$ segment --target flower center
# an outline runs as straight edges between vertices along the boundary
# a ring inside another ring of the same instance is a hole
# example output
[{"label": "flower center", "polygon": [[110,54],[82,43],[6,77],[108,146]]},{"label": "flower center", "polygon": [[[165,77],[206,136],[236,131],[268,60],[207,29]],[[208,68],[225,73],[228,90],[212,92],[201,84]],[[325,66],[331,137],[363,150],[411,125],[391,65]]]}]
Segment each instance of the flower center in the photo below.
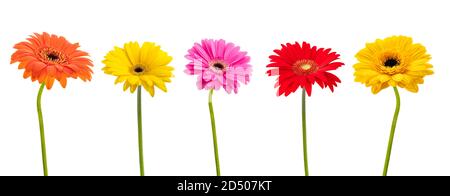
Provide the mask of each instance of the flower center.
[{"label": "flower center", "polygon": [[398,59],[394,58],[389,58],[384,62],[384,66],[387,67],[391,68],[396,66],[400,64]]},{"label": "flower center", "polygon": [[132,70],[133,70],[133,73],[137,75],[140,75],[146,71],[144,66],[140,65],[135,65]]},{"label": "flower center", "polygon": [[386,51],[382,53],[381,53],[379,57],[378,56],[379,61],[377,61],[376,66],[375,65],[376,70],[382,73],[390,75],[393,75],[407,71],[407,66],[408,62],[406,57],[405,59],[403,55],[402,55],[396,51]]},{"label": "flower center", "polygon": [[133,70],[137,73],[139,73],[143,72],[143,69],[141,67],[137,67]]},{"label": "flower center", "polygon": [[303,64],[305,65],[301,65],[301,69],[305,70],[309,70],[312,66],[309,64]]},{"label": "flower center", "polygon": [[221,72],[226,70],[227,68],[227,64],[222,61],[216,60],[218,61],[214,61],[210,63],[210,66],[213,71],[221,73],[219,72]]},{"label": "flower center", "polygon": [[52,52],[48,54],[47,53],[47,58],[52,61],[57,61],[59,58],[58,54],[54,53],[56,52]]},{"label": "flower center", "polygon": [[40,59],[44,62],[55,64],[58,64],[65,63],[67,58],[64,54],[59,51],[56,50],[51,48],[44,48],[40,50],[39,55]]},{"label": "flower center", "polygon": [[225,67],[223,64],[219,63],[214,63],[213,66],[214,68],[219,70],[223,70]]},{"label": "flower center", "polygon": [[296,74],[301,75],[306,75],[317,71],[318,69],[317,63],[312,60],[308,60],[304,59],[305,60],[300,60],[295,62],[293,65],[293,70]]}]

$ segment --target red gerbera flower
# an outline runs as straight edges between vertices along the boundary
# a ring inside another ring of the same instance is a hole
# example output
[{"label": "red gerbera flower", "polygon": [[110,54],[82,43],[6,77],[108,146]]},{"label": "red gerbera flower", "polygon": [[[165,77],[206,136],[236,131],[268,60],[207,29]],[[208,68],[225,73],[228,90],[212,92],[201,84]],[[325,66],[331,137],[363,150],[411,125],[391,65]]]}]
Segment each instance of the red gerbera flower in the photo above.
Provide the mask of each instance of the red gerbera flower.
[{"label": "red gerbera flower", "polygon": [[295,92],[299,87],[304,88],[309,96],[311,96],[312,86],[315,82],[322,88],[329,87],[332,93],[337,84],[341,82],[339,78],[333,74],[329,73],[328,71],[336,69],[345,64],[341,62],[335,62],[333,61],[338,60],[340,55],[335,52],[331,52],[331,49],[318,48],[315,46],[311,47],[310,44],[305,42],[301,46],[297,41],[294,45],[289,43],[282,45],[282,50],[273,50],[277,55],[270,56],[271,62],[267,67],[270,69],[266,72],[270,76],[279,76],[275,87],[278,87],[278,91],[277,95],[279,96],[283,94],[287,96],[291,93]]}]

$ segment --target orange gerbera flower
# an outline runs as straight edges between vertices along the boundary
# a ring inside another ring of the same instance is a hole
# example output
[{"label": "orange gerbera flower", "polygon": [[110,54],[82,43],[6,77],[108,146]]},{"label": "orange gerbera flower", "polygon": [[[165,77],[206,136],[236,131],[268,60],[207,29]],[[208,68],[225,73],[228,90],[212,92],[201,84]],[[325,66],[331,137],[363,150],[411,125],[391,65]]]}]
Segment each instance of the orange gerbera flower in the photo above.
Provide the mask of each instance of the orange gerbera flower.
[{"label": "orange gerbera flower", "polygon": [[14,48],[18,50],[11,56],[11,64],[18,62],[20,63],[18,67],[20,69],[25,69],[23,76],[25,78],[31,77],[32,82],[38,80],[40,84],[45,83],[47,89],[51,89],[55,80],[58,80],[64,89],[67,83],[67,78],[79,78],[84,81],[89,80],[90,82],[92,71],[89,66],[93,66],[92,61],[87,58],[88,53],[78,50],[79,44],[77,43],[73,44],[67,41],[64,37],[55,35],[44,32],[41,34],[35,33],[28,38],[27,41],[21,42],[15,45]]}]

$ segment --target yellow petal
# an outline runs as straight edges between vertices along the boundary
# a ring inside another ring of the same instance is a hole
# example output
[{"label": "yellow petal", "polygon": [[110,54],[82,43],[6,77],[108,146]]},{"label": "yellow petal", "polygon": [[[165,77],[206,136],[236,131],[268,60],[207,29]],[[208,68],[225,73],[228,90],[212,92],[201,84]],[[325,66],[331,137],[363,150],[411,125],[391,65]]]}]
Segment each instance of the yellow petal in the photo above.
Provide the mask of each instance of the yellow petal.
[{"label": "yellow petal", "polygon": [[134,75],[130,76],[127,78],[127,80],[130,84],[131,85],[138,85],[139,83],[139,77]]},{"label": "yellow petal", "polygon": [[123,86],[123,91],[126,91],[130,86],[131,85],[127,82],[125,82]]},{"label": "yellow petal", "polygon": [[374,62],[375,61],[377,57],[375,52],[370,50],[366,48],[365,48],[361,50],[354,56],[358,59],[358,61],[362,62],[366,64],[370,64]]},{"label": "yellow petal", "polygon": [[131,65],[136,65],[140,64],[140,47],[138,43],[139,42],[129,42],[124,45],[124,48],[130,61],[133,64]]},{"label": "yellow petal", "polygon": [[420,71],[427,70],[433,67],[431,66],[433,65],[426,63],[419,63],[415,64],[411,64],[410,67],[409,65],[407,69],[411,71]]},{"label": "yellow petal", "polygon": [[150,81],[145,81],[142,83],[145,90],[153,97],[155,93],[154,91],[154,87],[153,82],[149,80]]},{"label": "yellow petal", "polygon": [[149,76],[151,75],[141,75],[140,77],[139,75],[139,79],[143,82],[141,83],[147,83],[149,85],[154,85],[154,84],[150,77]]},{"label": "yellow petal", "polygon": [[392,75],[392,79],[396,82],[400,82],[404,79],[404,75],[402,74],[397,74],[393,76]]},{"label": "yellow petal", "polygon": [[380,74],[380,73],[377,72],[377,71],[366,69],[360,69],[362,70],[357,70],[354,74],[355,76],[370,77],[370,78],[376,76]]},{"label": "yellow petal", "polygon": [[116,75],[114,76],[125,75],[130,74],[130,67],[132,67],[131,63],[126,53],[123,49],[116,47],[106,55],[104,60],[102,61],[105,65],[105,67],[101,69],[107,74]]},{"label": "yellow petal", "polygon": [[149,59],[151,59],[151,56],[155,54],[152,54],[153,51],[152,50],[156,47],[154,43],[150,42],[144,42],[141,49],[140,54],[140,62],[145,65],[149,66]]},{"label": "yellow petal", "polygon": [[[153,69],[151,69],[150,74],[154,75],[158,77],[171,77],[172,75],[171,71],[163,69],[158,69],[161,67],[157,67]],[[167,67],[165,66],[160,66],[163,67]]]},{"label": "yellow petal", "polygon": [[363,63],[358,63],[353,66],[353,67],[358,70],[359,69],[371,69],[374,67],[369,64]]},{"label": "yellow petal", "polygon": [[132,67],[132,64],[128,57],[128,56],[125,50],[121,48],[117,47],[113,47],[115,48],[109,52],[105,57],[105,59],[103,62],[104,64],[111,63],[118,66],[123,66]]},{"label": "yellow petal", "polygon": [[397,82],[394,80],[389,80],[388,83],[389,87],[390,86],[396,87],[397,86]]},{"label": "yellow petal", "polygon": [[417,93],[419,89],[418,90],[418,85],[416,83],[412,83],[410,84],[405,86],[405,90],[406,89],[411,92],[416,93]]},{"label": "yellow petal", "polygon": [[158,56],[156,58],[152,64],[152,66],[163,66],[167,65],[172,61],[172,57],[168,56],[168,54],[166,52],[160,51]]},{"label": "yellow petal", "polygon": [[382,83],[388,82],[391,78],[390,76],[386,75],[382,74],[384,75],[379,75],[370,79],[369,84],[373,84]]},{"label": "yellow petal", "polygon": [[161,52],[160,46],[158,46],[155,44],[150,42],[148,43],[147,44],[147,55],[144,62],[141,62],[147,66],[152,67],[154,67],[153,63],[155,59],[156,59],[159,54],[160,50]]},{"label": "yellow petal", "polygon": [[421,71],[409,71],[405,73],[408,75],[419,77],[422,77],[428,75],[432,75],[434,72],[431,70],[423,70]]},{"label": "yellow petal", "polygon": [[121,83],[122,82],[128,79],[126,78],[129,76],[118,76],[115,81],[115,84]]},{"label": "yellow petal", "polygon": [[138,85],[130,85],[130,89],[131,93],[134,93]]},{"label": "yellow petal", "polygon": [[171,79],[167,77],[162,77],[161,80],[165,82],[170,83],[171,81]]},{"label": "yellow petal", "polygon": [[381,84],[375,84],[377,85],[373,85],[371,89],[373,94],[378,94],[376,93],[380,92],[381,88]]},{"label": "yellow petal", "polygon": [[164,81],[157,77],[150,75],[149,77],[157,87],[161,89],[162,91],[167,92],[167,89],[165,85]]}]

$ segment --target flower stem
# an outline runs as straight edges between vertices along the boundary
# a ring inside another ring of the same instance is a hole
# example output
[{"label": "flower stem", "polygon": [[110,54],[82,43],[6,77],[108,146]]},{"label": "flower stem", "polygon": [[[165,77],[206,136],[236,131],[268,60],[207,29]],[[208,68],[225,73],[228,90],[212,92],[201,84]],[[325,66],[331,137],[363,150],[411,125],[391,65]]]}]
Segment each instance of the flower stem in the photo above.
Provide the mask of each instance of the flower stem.
[{"label": "flower stem", "polygon": [[400,109],[400,96],[397,87],[393,87],[395,93],[396,99],[396,107],[392,123],[388,146],[386,156],[383,173],[383,177],[387,175],[390,158],[394,136],[396,126]]},{"label": "flower stem", "polygon": [[143,148],[142,129],[142,121],[141,102],[141,86],[138,86],[137,93],[137,108],[138,126],[138,134],[139,152],[139,157],[140,171],[140,175],[142,176],[146,175],[144,173],[144,161]]},{"label": "flower stem", "polygon": [[45,85],[44,81],[40,86],[37,98],[37,109],[39,122],[40,134],[41,144],[42,156],[43,168],[44,176],[48,176],[47,161],[46,149],[45,140],[44,127],[42,111],[41,106],[41,98]]},{"label": "flower stem", "polygon": [[305,176],[309,176],[308,162],[307,147],[307,143],[306,124],[306,100],[305,89],[303,89],[302,94],[302,126],[303,144],[303,148],[304,164]]},{"label": "flower stem", "polygon": [[208,102],[210,114],[211,121],[212,131],[214,146],[215,161],[216,167],[216,175],[218,176],[222,175],[220,173],[220,167],[218,149],[217,138],[216,134],[216,130],[214,114],[212,102],[212,97],[214,89],[211,89],[209,93],[209,97]]}]

